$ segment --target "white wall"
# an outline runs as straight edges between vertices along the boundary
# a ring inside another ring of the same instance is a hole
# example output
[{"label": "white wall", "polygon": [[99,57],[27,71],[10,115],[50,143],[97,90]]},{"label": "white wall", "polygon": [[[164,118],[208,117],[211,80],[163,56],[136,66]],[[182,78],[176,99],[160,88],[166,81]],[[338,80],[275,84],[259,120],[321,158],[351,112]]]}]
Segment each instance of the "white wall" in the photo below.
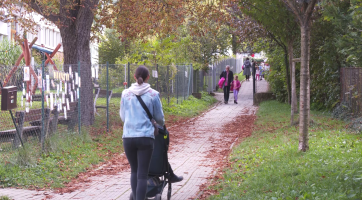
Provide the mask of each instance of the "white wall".
[{"label": "white wall", "polygon": [[8,27],[7,23],[0,22],[0,34],[3,35],[7,35],[8,36],[9,32],[8,34],[8,29],[7,25]]}]

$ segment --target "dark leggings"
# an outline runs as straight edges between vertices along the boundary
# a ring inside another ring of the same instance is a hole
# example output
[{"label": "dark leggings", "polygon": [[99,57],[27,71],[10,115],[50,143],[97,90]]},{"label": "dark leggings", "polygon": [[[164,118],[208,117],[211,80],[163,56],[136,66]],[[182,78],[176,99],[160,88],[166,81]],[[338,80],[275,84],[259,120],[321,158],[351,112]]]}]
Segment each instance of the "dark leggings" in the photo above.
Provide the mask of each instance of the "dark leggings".
[{"label": "dark leggings", "polygon": [[131,168],[131,179],[130,177],[132,191],[134,200],[143,200],[146,198],[147,186],[147,179],[151,158],[153,152],[154,146],[154,139],[147,137],[141,137],[139,138],[123,138],[123,142],[125,153],[130,164]]},{"label": "dark leggings", "polygon": [[224,86],[224,100],[226,103],[229,99],[230,90],[230,86]]},{"label": "dark leggings", "polygon": [[249,80],[250,76],[251,75],[245,75],[246,79]]}]

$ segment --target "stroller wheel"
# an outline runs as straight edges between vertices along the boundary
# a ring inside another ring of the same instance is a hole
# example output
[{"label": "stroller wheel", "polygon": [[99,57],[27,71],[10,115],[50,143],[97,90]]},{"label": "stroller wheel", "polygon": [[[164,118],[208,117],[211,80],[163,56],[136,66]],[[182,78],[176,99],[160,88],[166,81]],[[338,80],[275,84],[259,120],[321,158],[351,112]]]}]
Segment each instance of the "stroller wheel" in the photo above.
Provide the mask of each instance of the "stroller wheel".
[{"label": "stroller wheel", "polygon": [[155,200],[161,200],[161,196],[162,198],[161,194],[157,194],[155,197]]},{"label": "stroller wheel", "polygon": [[133,200],[133,193],[131,191],[130,196],[130,198],[128,199]]}]

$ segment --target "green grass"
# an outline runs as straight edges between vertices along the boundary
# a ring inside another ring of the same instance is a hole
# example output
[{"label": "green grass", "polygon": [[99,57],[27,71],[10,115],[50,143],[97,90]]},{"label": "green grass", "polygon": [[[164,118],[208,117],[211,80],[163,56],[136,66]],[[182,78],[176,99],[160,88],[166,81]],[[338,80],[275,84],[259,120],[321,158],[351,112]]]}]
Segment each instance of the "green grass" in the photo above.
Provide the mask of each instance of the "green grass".
[{"label": "green grass", "polygon": [[290,106],[273,101],[269,101],[261,104],[258,112],[252,137],[246,139],[238,146],[234,148],[230,157],[231,167],[224,170],[224,180],[219,180],[214,189],[218,189],[220,194],[210,197],[210,199],[270,199],[275,200],[284,199],[288,200],[303,199],[362,199],[362,136],[346,132],[344,122],[330,118],[328,115],[317,112],[312,112],[312,117],[315,123],[310,128],[309,146],[310,150],[304,153],[298,151],[298,127],[289,127]]},{"label": "green grass", "polygon": [[0,200],[10,200],[12,199],[7,196],[0,196]]},{"label": "green grass", "polygon": [[88,134],[58,134],[51,137],[47,142],[46,152],[40,156],[28,155],[34,152],[40,152],[33,149],[38,147],[34,145],[26,145],[25,149],[20,149],[18,153],[14,154],[8,159],[6,163],[1,163],[0,172],[0,187],[14,187],[37,188],[49,187],[52,188],[62,187],[64,183],[69,182],[72,178],[76,177],[79,172],[83,172],[93,164],[97,164],[105,159],[109,158],[109,153],[115,153],[120,151],[122,146],[121,134],[105,134],[97,138],[97,142],[93,141]]},{"label": "green grass", "polygon": [[170,105],[165,98],[162,99],[163,109],[166,115],[176,115],[186,117],[190,117],[195,116],[199,114],[203,111],[207,109],[211,105],[217,102],[217,100],[213,97],[209,95],[205,92],[202,92],[202,98],[198,99],[190,95],[186,101],[182,101],[182,103],[177,104],[176,99],[174,98],[170,99]]},{"label": "green grass", "polygon": [[238,79],[240,82],[246,79],[244,75],[243,76],[243,71],[241,71],[238,75]]},{"label": "green grass", "polygon": [[[35,140],[26,143],[25,149],[11,150],[11,148],[6,152],[0,152],[0,187],[43,188],[59,188],[74,178],[81,172],[83,172],[95,165],[112,158],[114,154],[123,152],[122,137],[122,124],[119,116],[120,98],[112,98],[110,104],[110,132],[106,134],[106,120],[105,109],[97,109],[99,115],[95,114],[95,122],[93,126],[87,128],[82,126],[82,134],[70,133],[66,131],[58,133],[50,137],[45,143],[45,153],[41,154],[40,144]],[[201,100],[191,97],[187,100],[177,104],[175,99],[171,99],[169,106],[165,99],[162,100],[166,121],[170,122],[178,119],[178,117],[190,117],[198,114],[208,108],[217,100],[203,92],[203,97]],[[106,105],[106,99],[104,98],[99,98],[96,105]]]}]

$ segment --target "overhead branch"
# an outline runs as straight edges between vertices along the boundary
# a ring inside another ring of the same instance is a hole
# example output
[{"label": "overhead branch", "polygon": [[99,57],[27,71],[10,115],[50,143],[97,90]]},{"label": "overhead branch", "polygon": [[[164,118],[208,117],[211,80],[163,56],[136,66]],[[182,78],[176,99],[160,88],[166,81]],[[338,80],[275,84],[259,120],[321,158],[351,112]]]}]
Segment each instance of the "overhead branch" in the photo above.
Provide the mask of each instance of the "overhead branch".
[{"label": "overhead branch", "polygon": [[39,6],[36,0],[31,0],[30,3],[30,7],[35,11],[41,15],[48,20],[54,23],[59,21],[60,19],[61,21],[61,17],[59,15],[49,14],[45,14],[44,10]]},{"label": "overhead branch", "polygon": [[299,11],[297,5],[296,6],[293,2],[293,0],[283,0],[283,1],[292,11],[297,17],[299,21],[299,23],[302,23],[303,21],[302,15]]},{"label": "overhead branch", "polygon": [[310,21],[309,20],[313,12],[315,5],[317,1],[318,0],[311,0],[311,2],[309,3],[307,8],[305,12],[306,21]]},{"label": "overhead branch", "polygon": [[276,42],[279,46],[283,48],[284,51],[288,50],[287,49],[285,45],[284,46],[283,42],[278,39],[274,34],[269,31],[267,31],[267,33],[270,37],[270,38]]}]

